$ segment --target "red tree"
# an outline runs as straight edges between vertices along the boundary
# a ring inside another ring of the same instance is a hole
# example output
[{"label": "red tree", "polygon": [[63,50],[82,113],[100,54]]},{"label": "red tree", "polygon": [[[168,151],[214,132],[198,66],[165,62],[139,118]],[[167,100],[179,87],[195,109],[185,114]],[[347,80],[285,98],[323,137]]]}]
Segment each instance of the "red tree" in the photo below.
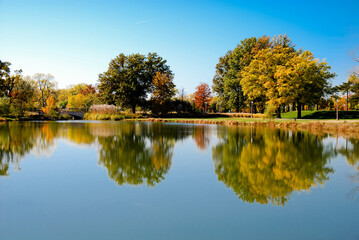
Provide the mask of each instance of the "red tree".
[{"label": "red tree", "polygon": [[207,103],[207,107],[210,100],[211,94],[211,93],[209,85],[205,83],[201,83],[200,85],[196,87],[196,91],[194,94],[195,103],[196,107],[200,109],[205,111],[206,105]]}]

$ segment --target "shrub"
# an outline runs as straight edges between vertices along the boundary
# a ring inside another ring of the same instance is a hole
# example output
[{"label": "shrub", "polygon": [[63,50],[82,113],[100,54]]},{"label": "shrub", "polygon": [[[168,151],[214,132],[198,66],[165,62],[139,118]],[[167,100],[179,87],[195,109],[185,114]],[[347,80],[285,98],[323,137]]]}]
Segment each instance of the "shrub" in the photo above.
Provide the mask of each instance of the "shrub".
[{"label": "shrub", "polygon": [[120,107],[117,107],[113,105],[109,105],[104,104],[100,105],[92,105],[89,110],[90,113],[108,114],[116,114],[120,113],[121,109]]}]

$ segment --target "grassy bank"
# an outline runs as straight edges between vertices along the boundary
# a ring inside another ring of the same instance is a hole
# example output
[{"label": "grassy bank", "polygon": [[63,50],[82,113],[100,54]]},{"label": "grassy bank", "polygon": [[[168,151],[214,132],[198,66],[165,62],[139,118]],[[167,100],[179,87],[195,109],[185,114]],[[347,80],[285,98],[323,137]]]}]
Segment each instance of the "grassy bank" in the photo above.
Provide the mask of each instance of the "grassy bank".
[{"label": "grassy bank", "polygon": [[[319,120],[328,119],[336,119],[336,111],[302,111],[302,118],[305,119],[315,119]],[[339,119],[359,119],[359,111],[339,111]],[[297,111],[292,111],[290,112],[282,113],[282,118],[293,119],[297,118]]]},{"label": "grassy bank", "polygon": [[256,126],[277,128],[299,130],[307,130],[313,132],[321,132],[337,134],[348,136],[358,136],[359,132],[359,120],[351,120],[347,121],[343,120],[335,121],[337,120],[305,120],[307,119],[300,120],[278,119],[270,120],[266,119],[244,118],[230,118],[196,119],[162,118],[143,118],[141,119],[129,119],[139,121],[158,122],[180,123],[201,124],[212,124],[232,126]]}]

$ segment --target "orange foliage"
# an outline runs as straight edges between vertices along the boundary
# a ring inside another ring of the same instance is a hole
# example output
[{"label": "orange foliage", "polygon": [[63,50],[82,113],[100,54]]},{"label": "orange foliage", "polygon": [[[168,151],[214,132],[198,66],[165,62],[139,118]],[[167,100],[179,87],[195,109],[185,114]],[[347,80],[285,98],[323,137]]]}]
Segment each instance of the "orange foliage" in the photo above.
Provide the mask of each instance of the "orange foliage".
[{"label": "orange foliage", "polygon": [[42,108],[43,112],[47,115],[53,116],[57,115],[58,109],[56,103],[57,105],[57,103],[56,99],[52,96],[48,98],[46,102],[46,107],[44,107]]},{"label": "orange foliage", "polygon": [[209,85],[205,83],[201,83],[200,85],[196,87],[196,91],[194,94],[195,103],[196,107],[200,109],[205,111],[206,105],[207,103],[207,107],[210,101],[211,93]]}]

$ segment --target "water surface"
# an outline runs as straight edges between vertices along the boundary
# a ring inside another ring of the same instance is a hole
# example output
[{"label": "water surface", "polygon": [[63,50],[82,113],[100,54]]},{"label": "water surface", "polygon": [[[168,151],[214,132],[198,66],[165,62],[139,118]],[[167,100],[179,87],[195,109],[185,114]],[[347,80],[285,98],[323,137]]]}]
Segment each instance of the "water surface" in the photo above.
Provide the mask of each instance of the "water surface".
[{"label": "water surface", "polygon": [[231,127],[206,125],[124,122],[47,122],[1,123],[0,131],[0,240],[23,239],[228,239],[359,239],[357,219],[359,215],[359,140],[328,135],[250,127]]}]

